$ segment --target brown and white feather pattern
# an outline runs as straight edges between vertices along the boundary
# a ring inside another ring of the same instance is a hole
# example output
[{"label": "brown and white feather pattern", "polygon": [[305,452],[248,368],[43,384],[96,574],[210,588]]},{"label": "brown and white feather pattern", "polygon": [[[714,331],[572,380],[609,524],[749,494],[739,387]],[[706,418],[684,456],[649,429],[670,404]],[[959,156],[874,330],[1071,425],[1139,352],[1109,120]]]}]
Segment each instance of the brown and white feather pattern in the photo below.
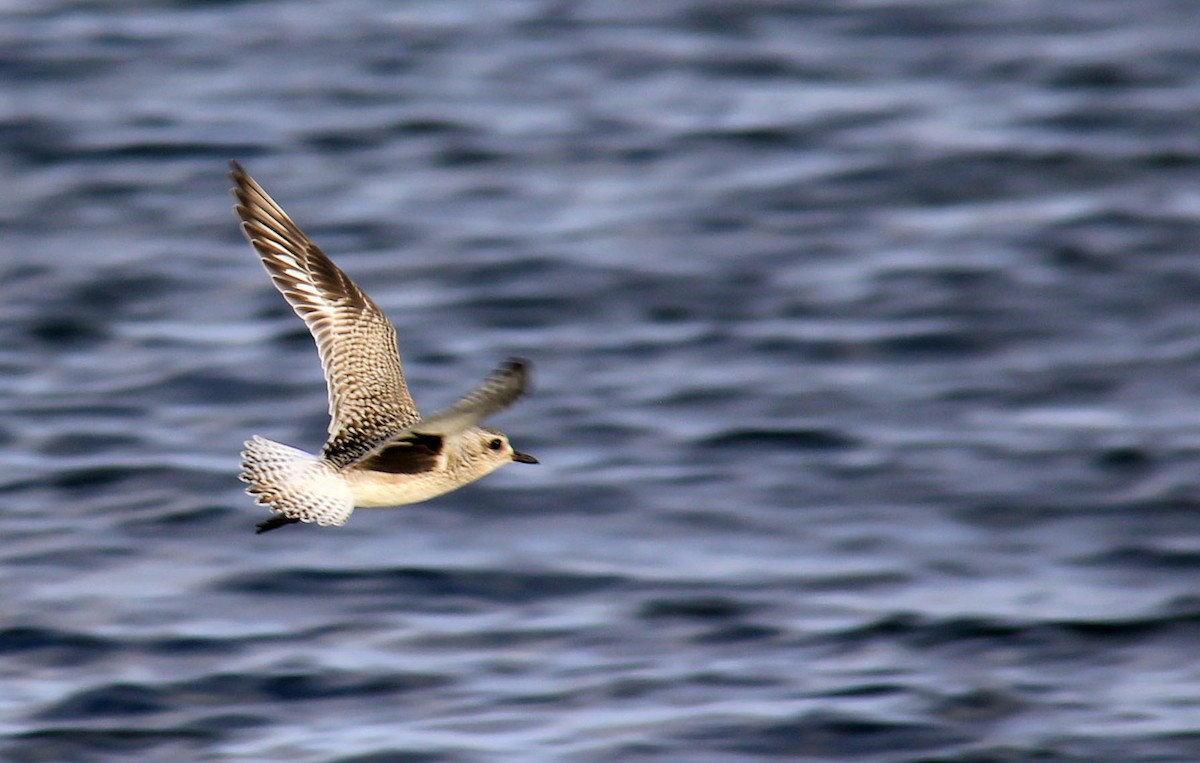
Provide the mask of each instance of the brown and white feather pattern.
[{"label": "brown and white feather pattern", "polygon": [[241,479],[249,484],[247,492],[255,498],[258,504],[269,507],[276,513],[298,521],[337,526],[344,524],[354,510],[355,504],[353,492],[343,476],[327,461],[286,445],[256,436],[248,441],[242,455],[243,472]]},{"label": "brown and white feather pattern", "polygon": [[244,230],[279,291],[307,325],[316,342],[329,391],[330,436],[319,456],[256,436],[247,441],[242,456],[242,480],[248,483],[247,492],[277,515],[257,526],[260,533],[297,521],[341,526],[356,507],[394,506],[423,501],[461,487],[510,462],[537,463],[534,457],[514,450],[504,433],[477,425],[484,418],[509,406],[529,388],[529,362],[517,359],[507,361],[474,390],[428,419],[422,419],[410,396],[402,372],[394,328],[376,305],[312,242],[269,195],[235,162],[231,176],[235,183],[236,209]]},{"label": "brown and white feather pattern", "polygon": [[236,162],[231,176],[235,183],[236,210],[244,231],[278,289],[313,334],[327,383],[331,420],[324,455],[339,467],[360,458],[375,444],[419,421],[420,416],[405,383],[393,325],[376,305],[303,232],[280,207]]}]

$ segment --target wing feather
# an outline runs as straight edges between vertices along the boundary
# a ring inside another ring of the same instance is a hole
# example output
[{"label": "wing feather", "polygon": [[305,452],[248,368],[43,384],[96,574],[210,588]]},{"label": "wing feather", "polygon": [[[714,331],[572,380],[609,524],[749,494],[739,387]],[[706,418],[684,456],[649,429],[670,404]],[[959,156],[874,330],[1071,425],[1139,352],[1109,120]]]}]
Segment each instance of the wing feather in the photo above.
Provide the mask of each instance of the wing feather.
[{"label": "wing feather", "polygon": [[528,391],[531,385],[531,365],[529,361],[518,358],[509,358],[473,390],[446,408],[412,425],[412,431],[424,434],[444,435],[460,433],[484,419],[509,407]]},{"label": "wing feather", "polygon": [[[381,454],[388,453],[393,446],[436,441],[440,443],[475,426],[483,419],[507,408],[527,392],[531,385],[531,364],[525,359],[509,358],[473,390],[448,407],[397,432],[360,451],[354,466],[369,468]],[[391,455],[396,456],[406,451],[399,451]]]},{"label": "wing feather", "polygon": [[340,467],[358,459],[376,443],[415,424],[421,418],[405,383],[393,325],[372,300],[307,237],[285,212],[238,163],[232,162],[233,193],[243,230],[278,289],[314,337],[327,384],[331,419],[324,455]]}]

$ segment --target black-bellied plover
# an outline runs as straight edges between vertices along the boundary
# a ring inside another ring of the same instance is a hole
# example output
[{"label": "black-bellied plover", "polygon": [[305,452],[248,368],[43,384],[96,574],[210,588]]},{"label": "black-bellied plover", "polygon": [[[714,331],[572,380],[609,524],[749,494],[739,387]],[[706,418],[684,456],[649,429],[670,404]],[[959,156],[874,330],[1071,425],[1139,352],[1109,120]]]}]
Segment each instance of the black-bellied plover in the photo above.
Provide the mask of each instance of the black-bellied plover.
[{"label": "black-bellied plover", "polygon": [[256,525],[259,533],[297,522],[314,522],[320,525],[343,525],[356,507],[396,506],[424,501],[466,485],[511,462],[538,463],[532,456],[514,450],[503,432],[479,426],[479,421],[513,404],[528,388],[530,364],[522,359],[508,359],[474,390],[443,410],[423,418],[410,397],[401,367],[394,326],[369,297],[313,243],[272,198],[235,162],[231,162],[237,213],[243,229],[276,286],[313,335],[327,382],[330,416],[329,437],[319,456],[257,436],[245,442],[240,479],[248,484],[247,492],[276,515]]}]

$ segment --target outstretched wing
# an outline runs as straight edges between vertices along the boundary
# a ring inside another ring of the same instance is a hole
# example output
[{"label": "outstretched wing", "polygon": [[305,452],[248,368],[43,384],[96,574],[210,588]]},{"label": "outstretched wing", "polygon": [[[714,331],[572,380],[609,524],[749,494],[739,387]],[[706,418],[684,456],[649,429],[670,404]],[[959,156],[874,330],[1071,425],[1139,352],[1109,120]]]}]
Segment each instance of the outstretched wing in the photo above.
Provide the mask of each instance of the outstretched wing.
[{"label": "outstretched wing", "polygon": [[447,435],[459,433],[475,425],[483,419],[507,408],[529,390],[531,375],[531,367],[529,361],[517,358],[510,358],[488,376],[480,385],[447,408],[422,419],[411,427],[412,432],[431,435]]},{"label": "outstretched wing", "polygon": [[437,464],[442,455],[445,439],[465,431],[487,417],[507,408],[529,390],[532,365],[527,360],[512,358],[506,361],[473,390],[450,406],[399,431],[360,452],[352,462],[364,468],[395,473],[416,473],[430,469]]},{"label": "outstretched wing", "polygon": [[393,325],[366,294],[315,245],[268,194],[235,162],[231,162],[237,213],[243,229],[276,286],[313,335],[326,378],[331,419],[324,455],[339,466],[361,457],[375,443],[416,423],[421,418],[405,384]]}]

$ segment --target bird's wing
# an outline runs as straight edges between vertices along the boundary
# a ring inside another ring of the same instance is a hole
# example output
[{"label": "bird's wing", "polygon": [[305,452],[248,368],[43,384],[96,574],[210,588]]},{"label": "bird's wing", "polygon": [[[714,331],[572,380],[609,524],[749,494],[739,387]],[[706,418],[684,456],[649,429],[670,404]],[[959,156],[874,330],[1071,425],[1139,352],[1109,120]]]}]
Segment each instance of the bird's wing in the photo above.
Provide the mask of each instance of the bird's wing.
[{"label": "bird's wing", "polygon": [[374,302],[306,236],[284,211],[238,163],[231,162],[236,209],[244,230],[277,288],[314,336],[327,384],[331,419],[324,455],[339,466],[359,458],[381,440],[416,423],[421,417],[407,389],[397,348],[395,328]]},{"label": "bird's wing", "polygon": [[[448,407],[405,428],[362,452],[355,463],[356,467],[377,468],[371,465],[386,454],[408,468],[421,461],[422,449],[434,451],[432,455],[441,457],[444,440],[465,431],[487,417],[507,408],[529,390],[531,375],[531,365],[527,360],[512,358],[507,360],[473,390]],[[403,450],[414,445],[419,446],[414,451]],[[389,471],[385,465],[377,470]],[[401,445],[401,450],[392,450]],[[436,442],[437,448],[430,447]]]},{"label": "bird's wing", "polygon": [[528,361],[511,357],[490,374],[480,385],[448,407],[412,425],[410,430],[418,434],[449,435],[460,433],[475,425],[483,419],[507,408],[529,390],[531,378],[531,367]]}]

